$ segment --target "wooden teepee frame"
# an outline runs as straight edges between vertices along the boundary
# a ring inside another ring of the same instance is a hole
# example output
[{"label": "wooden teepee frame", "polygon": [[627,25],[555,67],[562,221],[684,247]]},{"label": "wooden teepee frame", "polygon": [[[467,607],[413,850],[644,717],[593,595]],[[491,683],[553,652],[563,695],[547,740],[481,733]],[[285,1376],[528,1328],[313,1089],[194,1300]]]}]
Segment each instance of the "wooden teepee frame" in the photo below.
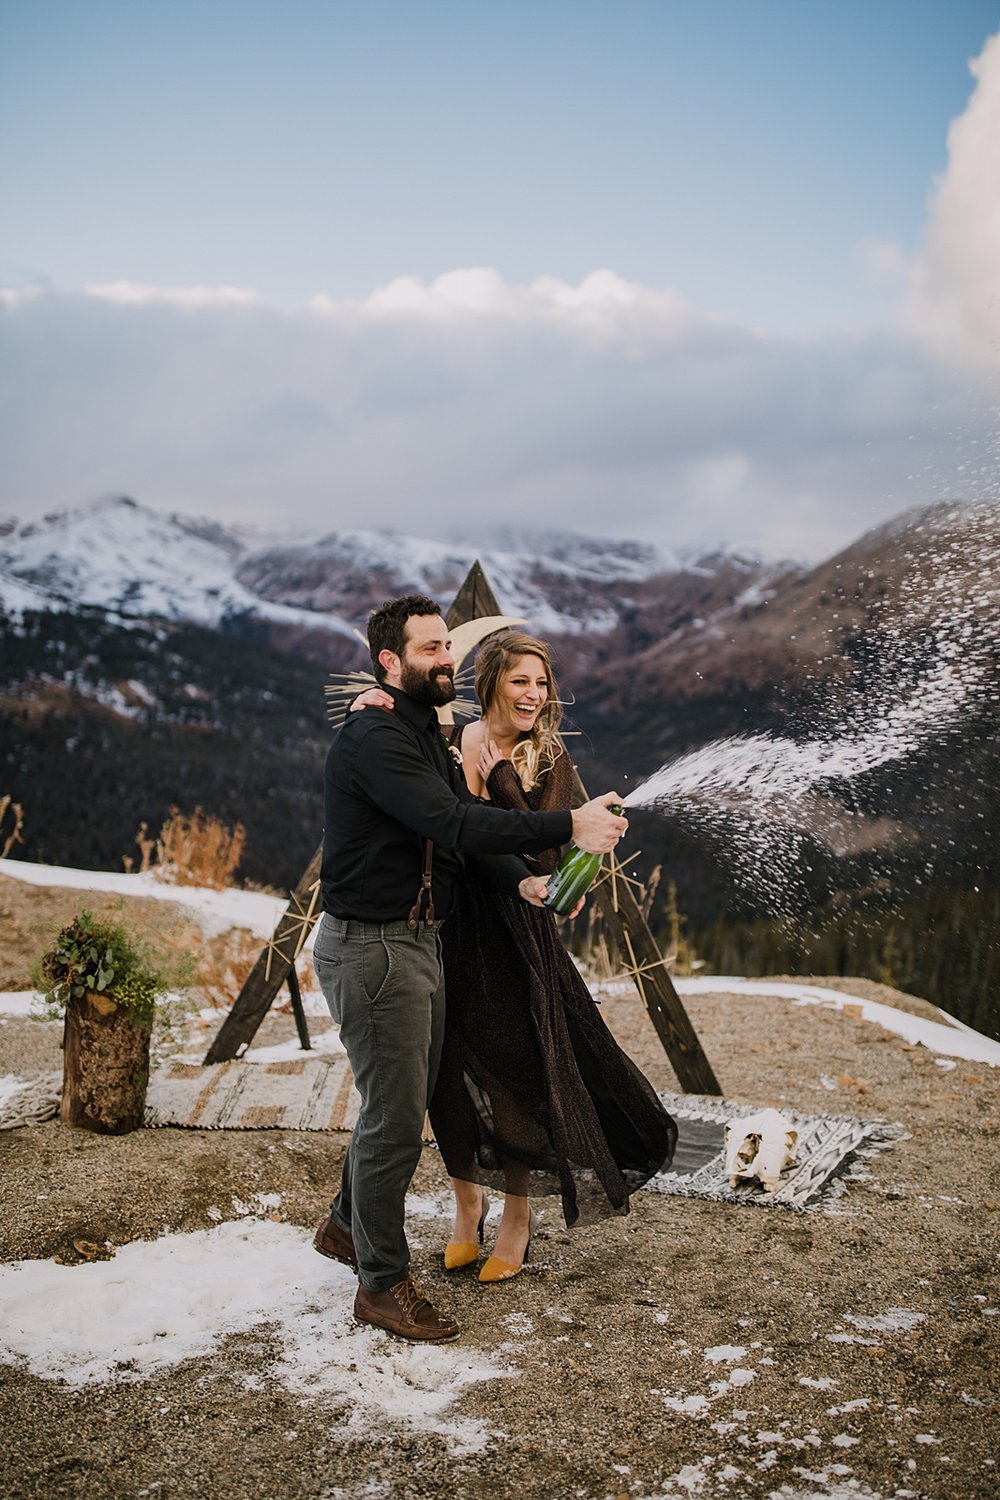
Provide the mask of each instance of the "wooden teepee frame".
[{"label": "wooden teepee frame", "polygon": [[[608,874],[591,893],[601,908],[609,936],[617,948],[627,974],[632,977],[683,1091],[720,1096],[722,1091],[691,1022],[672,983],[663,957],[633,894],[631,881],[625,876],[614,854],[610,856]],[[283,984],[288,984],[301,1046],[310,1047],[294,963],[321,911],[320,890],[321,844],[306,867],[270,940],[266,944],[204,1059],[207,1064],[230,1060],[246,1050]],[[501,615],[499,603],[477,560],[459,590],[445,620],[451,630],[471,620]],[[576,806],[589,799],[578,774],[574,773]]]}]

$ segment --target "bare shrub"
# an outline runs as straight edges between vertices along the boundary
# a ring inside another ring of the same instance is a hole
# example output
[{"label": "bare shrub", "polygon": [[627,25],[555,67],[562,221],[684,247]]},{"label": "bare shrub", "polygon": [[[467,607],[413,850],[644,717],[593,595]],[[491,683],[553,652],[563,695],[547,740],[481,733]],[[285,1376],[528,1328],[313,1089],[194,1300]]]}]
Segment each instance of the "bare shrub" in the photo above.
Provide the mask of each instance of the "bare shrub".
[{"label": "bare shrub", "polygon": [[9,793],[0,798],[0,857],[6,858],[14,844],[24,842],[21,835],[24,824],[23,807],[18,803],[14,803]]},{"label": "bare shrub", "polygon": [[[150,869],[153,862],[153,856],[156,850],[156,840],[148,835],[148,823],[142,820],[134,840],[140,851],[141,861],[139,868],[139,873],[145,873]],[[134,857],[124,855],[123,860],[127,872],[131,872],[134,864]]]},{"label": "bare shrub", "polygon": [[[189,816],[172,806],[169,816],[162,826],[155,847],[155,867],[164,877],[180,885],[195,885],[223,889],[230,885],[245,845],[245,828],[238,822],[231,830],[222,820],[207,814],[198,805]],[[151,868],[146,855],[145,825],[141,825],[136,841],[143,853],[143,869]]]}]

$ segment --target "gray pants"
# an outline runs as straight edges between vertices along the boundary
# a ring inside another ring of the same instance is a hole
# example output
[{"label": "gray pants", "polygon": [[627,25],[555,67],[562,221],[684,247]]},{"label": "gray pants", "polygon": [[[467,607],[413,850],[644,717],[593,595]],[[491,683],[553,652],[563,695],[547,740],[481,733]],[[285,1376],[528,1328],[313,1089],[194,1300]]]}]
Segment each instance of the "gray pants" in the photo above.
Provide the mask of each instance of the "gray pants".
[{"label": "gray pants", "polygon": [[341,920],[324,913],[314,945],[313,960],[319,982],[351,1064],[362,1103],[344,1163],[340,1190],[331,1207],[333,1219],[352,1235],[358,1256],[360,1284],[372,1290],[385,1290],[407,1277],[410,1257],[404,1227],[406,1191],[419,1160],[423,1122],[437,1076],[443,1038],[445,997],[437,923],[411,931],[404,922],[369,924]]}]

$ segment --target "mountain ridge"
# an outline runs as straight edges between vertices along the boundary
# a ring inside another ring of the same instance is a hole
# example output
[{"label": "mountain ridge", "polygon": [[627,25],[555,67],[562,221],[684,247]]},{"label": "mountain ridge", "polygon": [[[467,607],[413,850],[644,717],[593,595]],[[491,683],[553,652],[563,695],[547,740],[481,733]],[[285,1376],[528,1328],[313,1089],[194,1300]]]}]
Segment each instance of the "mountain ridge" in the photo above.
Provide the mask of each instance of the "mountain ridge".
[{"label": "mountain ridge", "polygon": [[217,627],[238,616],[285,627],[347,635],[382,598],[403,592],[423,592],[445,599],[455,593],[475,560],[480,560],[508,613],[525,616],[535,630],[560,636],[612,630],[617,613],[648,594],[651,580],[663,577],[713,577],[729,568],[743,573],[750,586],[765,573],[796,568],[796,564],[721,552],[678,555],[631,539],[617,542],[547,529],[534,534],[487,527],[480,544],[462,537],[444,543],[395,531],[352,529],[286,540],[192,516],[159,513],[127,497],[107,497],[21,525],[11,517],[0,539],[0,600],[12,613],[27,608],[105,607],[123,619],[166,618]]}]

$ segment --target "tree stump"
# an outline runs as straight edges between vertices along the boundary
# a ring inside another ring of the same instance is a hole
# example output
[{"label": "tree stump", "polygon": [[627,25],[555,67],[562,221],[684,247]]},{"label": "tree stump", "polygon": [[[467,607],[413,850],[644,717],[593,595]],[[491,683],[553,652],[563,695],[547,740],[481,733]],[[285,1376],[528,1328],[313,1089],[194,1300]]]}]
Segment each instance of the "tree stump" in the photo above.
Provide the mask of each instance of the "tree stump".
[{"label": "tree stump", "polygon": [[90,993],[67,1003],[64,1036],[64,1081],[60,1112],[60,1122],[99,1133],[118,1135],[136,1130],[143,1122],[149,1067],[151,1020],[138,1018],[132,1008],[118,1005],[105,994]]}]

